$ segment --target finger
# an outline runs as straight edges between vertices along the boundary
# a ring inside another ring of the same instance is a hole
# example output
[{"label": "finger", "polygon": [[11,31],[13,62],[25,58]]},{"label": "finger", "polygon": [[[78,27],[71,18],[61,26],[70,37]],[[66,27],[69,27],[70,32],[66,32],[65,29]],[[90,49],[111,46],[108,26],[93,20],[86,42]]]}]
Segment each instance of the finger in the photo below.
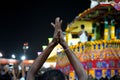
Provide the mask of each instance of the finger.
[{"label": "finger", "polygon": [[57,17],[55,21],[58,21],[59,23],[60,17]]},{"label": "finger", "polygon": [[55,28],[55,25],[52,21],[51,25]]},{"label": "finger", "polygon": [[63,20],[59,20],[58,25],[58,29],[61,29],[62,21]]},{"label": "finger", "polygon": [[61,19],[60,23],[62,24],[63,21]]},{"label": "finger", "polygon": [[60,22],[59,27],[61,30],[62,21],[63,20],[60,20],[59,24]]},{"label": "finger", "polygon": [[58,24],[60,20],[60,18],[58,16],[55,20],[55,25],[59,25]]}]

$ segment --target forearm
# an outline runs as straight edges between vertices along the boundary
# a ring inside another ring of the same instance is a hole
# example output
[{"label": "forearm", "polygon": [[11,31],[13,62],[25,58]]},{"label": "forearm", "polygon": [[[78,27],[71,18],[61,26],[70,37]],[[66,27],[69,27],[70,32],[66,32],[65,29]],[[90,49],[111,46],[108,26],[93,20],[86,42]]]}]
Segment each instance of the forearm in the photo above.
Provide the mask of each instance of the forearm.
[{"label": "forearm", "polygon": [[86,80],[87,78],[87,76],[83,67],[76,55],[69,49],[65,49],[65,52],[68,57],[69,60],[73,67],[75,71],[78,76],[79,80]]},{"label": "forearm", "polygon": [[15,74],[14,68],[13,67],[12,73],[13,77],[12,75],[13,80],[17,80],[17,78]]},{"label": "forearm", "polygon": [[72,50],[70,50],[70,49],[67,44],[68,43],[66,43],[62,44],[63,47],[67,56],[75,71],[78,76],[79,80],[86,80],[87,78],[87,76],[83,67],[76,55],[74,54]]},{"label": "forearm", "polygon": [[13,80],[17,80],[16,76],[17,75],[13,74]]},{"label": "forearm", "polygon": [[39,55],[32,65],[29,71],[27,76],[27,80],[34,80],[34,77],[36,73],[42,66],[46,60],[53,49],[57,44],[53,42],[51,42],[48,46],[42,53],[43,54]]},{"label": "forearm", "polygon": [[25,70],[23,66],[22,73],[22,77],[26,78],[25,77]]}]

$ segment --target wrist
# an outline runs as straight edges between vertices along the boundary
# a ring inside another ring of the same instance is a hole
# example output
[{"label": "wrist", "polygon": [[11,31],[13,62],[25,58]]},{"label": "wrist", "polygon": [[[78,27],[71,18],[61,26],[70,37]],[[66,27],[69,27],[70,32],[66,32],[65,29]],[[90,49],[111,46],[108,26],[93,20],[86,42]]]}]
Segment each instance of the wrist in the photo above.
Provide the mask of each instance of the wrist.
[{"label": "wrist", "polygon": [[52,45],[50,46],[55,46],[59,43],[57,42],[53,40],[52,40],[50,44]]},{"label": "wrist", "polygon": [[65,49],[69,48],[67,44],[68,43],[61,43],[62,47]]},{"label": "wrist", "polygon": [[67,51],[71,48],[67,47],[69,48],[65,48],[64,51]]}]

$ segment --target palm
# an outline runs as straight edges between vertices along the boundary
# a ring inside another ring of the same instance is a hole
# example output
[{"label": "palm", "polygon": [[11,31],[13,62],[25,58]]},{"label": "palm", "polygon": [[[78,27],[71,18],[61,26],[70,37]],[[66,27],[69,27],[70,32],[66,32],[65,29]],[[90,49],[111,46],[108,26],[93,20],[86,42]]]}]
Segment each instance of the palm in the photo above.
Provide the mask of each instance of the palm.
[{"label": "palm", "polygon": [[55,29],[54,33],[53,40],[59,42],[59,37],[61,29],[62,19],[61,21],[59,17],[58,16],[55,20],[55,23],[51,23],[51,24]]}]

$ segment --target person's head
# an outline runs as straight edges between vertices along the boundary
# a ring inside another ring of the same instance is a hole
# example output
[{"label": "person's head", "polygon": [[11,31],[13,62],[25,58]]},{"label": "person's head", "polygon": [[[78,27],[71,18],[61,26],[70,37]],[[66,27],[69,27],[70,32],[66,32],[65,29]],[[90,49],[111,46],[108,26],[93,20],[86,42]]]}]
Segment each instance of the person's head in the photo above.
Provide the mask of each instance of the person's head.
[{"label": "person's head", "polygon": [[5,73],[6,72],[9,71],[9,65],[5,65],[4,68]]},{"label": "person's head", "polygon": [[82,23],[81,28],[81,29],[85,29],[83,28],[85,27]]},{"label": "person's head", "polygon": [[65,75],[59,70],[51,69],[53,70],[49,70],[44,73],[41,78],[43,79],[41,80],[65,80]]}]

